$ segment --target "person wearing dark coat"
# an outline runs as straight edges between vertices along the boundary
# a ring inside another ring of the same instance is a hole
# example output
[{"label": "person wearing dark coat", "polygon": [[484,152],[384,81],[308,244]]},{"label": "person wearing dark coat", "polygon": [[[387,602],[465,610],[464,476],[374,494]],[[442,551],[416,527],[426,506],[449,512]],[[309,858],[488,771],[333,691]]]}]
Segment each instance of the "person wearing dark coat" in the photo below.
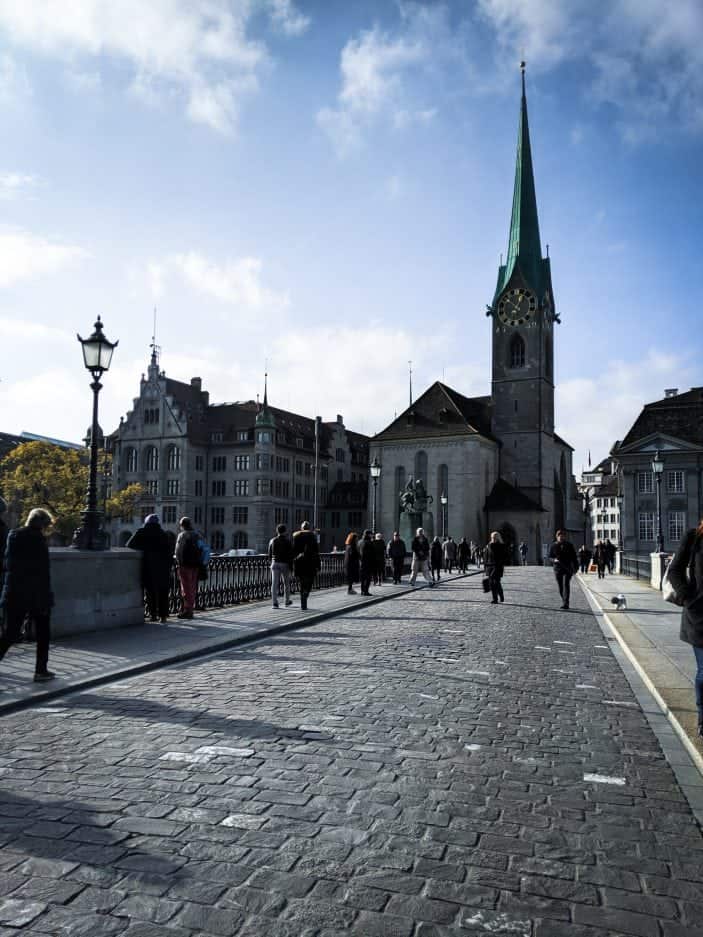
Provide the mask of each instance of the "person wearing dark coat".
[{"label": "person wearing dark coat", "polygon": [[440,581],[443,557],[443,553],[442,544],[438,536],[435,536],[431,544],[430,551],[430,568],[433,581]]},{"label": "person wearing dark coat", "polygon": [[410,585],[414,586],[418,573],[422,573],[424,577],[430,586],[434,586],[434,581],[430,575],[428,569],[430,553],[430,542],[426,536],[423,528],[417,528],[416,534],[411,543],[412,558],[411,569]]},{"label": "person wearing dark coat", "polygon": [[492,604],[504,601],[504,594],[502,584],[506,559],[506,548],[500,533],[493,531],[490,536],[490,541],[483,551],[484,568],[488,579],[492,596]]},{"label": "person wearing dark coat", "polygon": [[386,557],[386,547],[382,532],[377,532],[374,537],[375,564],[373,581],[375,585],[381,585],[385,579]]},{"label": "person wearing dark coat", "polygon": [[465,574],[467,570],[468,564],[470,559],[471,551],[469,544],[467,542],[465,537],[462,537],[457,547],[457,551],[458,563],[460,571]]},{"label": "person wearing dark coat", "polygon": [[605,543],[606,559],[606,563],[609,574],[612,575],[614,567],[616,554],[617,551],[615,546],[608,538]]},{"label": "person wearing dark coat", "polygon": [[577,553],[580,570],[581,574],[587,574],[592,555],[590,550],[589,550],[584,543]]},{"label": "person wearing dark coat", "polygon": [[697,735],[703,739],[703,520],[696,529],[691,529],[684,536],[668,568],[669,581],[675,590],[677,603],[682,606],[680,630],[680,640],[692,646],[696,661],[695,694],[697,710]]},{"label": "person wearing dark coat", "polygon": [[298,579],[300,584],[301,610],[306,610],[309,596],[312,589],[315,577],[321,566],[317,539],[308,521],[303,521],[300,530],[295,532],[292,539],[294,572]]},{"label": "person wearing dark coat", "polygon": [[387,552],[392,562],[393,568],[393,580],[394,584],[400,584],[402,577],[406,554],[406,547],[405,543],[400,537],[399,533],[395,531],[392,538],[387,545]]},{"label": "person wearing dark coat", "polygon": [[358,537],[356,532],[350,532],[345,541],[344,560],[344,570],[348,594],[356,594],[356,590],[353,587],[354,583],[359,581],[360,571],[360,559],[358,541]]},{"label": "person wearing dark coat", "polygon": [[54,596],[51,588],[49,552],[45,534],[53,522],[51,515],[43,509],[33,509],[29,514],[25,527],[12,530],[7,538],[4,562],[5,573],[0,600],[0,607],[5,608],[5,633],[0,639],[0,660],[4,657],[9,647],[19,639],[25,616],[29,615],[33,620],[36,633],[36,657],[34,682],[43,682],[53,679],[56,675],[47,669],[50,639],[50,611],[54,603]]},{"label": "person wearing dark coat", "polygon": [[371,530],[365,530],[359,547],[360,559],[360,574],[361,594],[367,596],[371,595],[369,589],[376,567],[377,557]]},{"label": "person wearing dark coat", "polygon": [[605,578],[605,570],[608,563],[608,554],[606,546],[600,539],[593,550],[593,559],[597,567],[598,575],[598,579]]},{"label": "person wearing dark coat", "polygon": [[556,534],[556,540],[551,546],[549,552],[549,558],[552,562],[562,602],[561,609],[569,610],[570,592],[570,582],[573,574],[577,572],[579,566],[575,548],[567,539],[566,531],[560,529]]},{"label": "person wearing dark coat", "polygon": [[285,606],[287,607],[293,604],[290,598],[290,577],[293,558],[291,542],[287,535],[287,528],[285,524],[279,524],[276,528],[276,536],[271,539],[268,546],[268,556],[271,564],[272,584],[272,608],[279,608],[279,597],[281,584],[283,584]]},{"label": "person wearing dark coat", "polygon": [[4,519],[4,515],[7,509],[7,505],[4,499],[0,497],[0,589],[2,588],[5,550],[9,531],[8,527]]},{"label": "person wearing dark coat", "polygon": [[146,597],[147,610],[151,621],[167,622],[169,613],[169,593],[173,560],[173,548],[171,540],[161,526],[157,514],[150,514],[145,518],[144,525],[136,531],[127,543],[127,547],[142,552],[141,575],[142,584]]}]

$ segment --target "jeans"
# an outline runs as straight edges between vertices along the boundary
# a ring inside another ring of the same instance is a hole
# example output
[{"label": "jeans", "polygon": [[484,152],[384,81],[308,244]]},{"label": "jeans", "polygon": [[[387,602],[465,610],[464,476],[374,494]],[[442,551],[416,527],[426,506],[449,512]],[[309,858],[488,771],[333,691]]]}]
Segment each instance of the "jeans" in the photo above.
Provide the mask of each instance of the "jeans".
[{"label": "jeans", "polygon": [[696,702],[698,713],[698,720],[699,724],[703,723],[703,647],[699,647],[693,646],[693,649],[697,665],[697,670],[695,680],[695,688]]},{"label": "jeans", "polygon": [[504,601],[504,594],[502,586],[502,574],[499,574],[495,568],[487,568],[486,571],[489,581],[493,602]]},{"label": "jeans", "polygon": [[271,565],[272,577],[272,601],[273,607],[277,607],[280,593],[280,588],[281,580],[283,581],[285,600],[287,605],[290,601],[290,566],[286,563],[273,561]]},{"label": "jeans", "polygon": [[555,569],[555,574],[561,598],[562,597],[564,605],[568,606],[570,598],[570,582],[572,574],[569,570],[559,569]]},{"label": "jeans", "polygon": [[411,570],[410,584],[414,586],[418,573],[422,573],[425,579],[429,582],[433,582],[433,580],[430,576],[428,570],[429,561],[426,559],[423,560],[419,559],[415,556],[413,556]]},{"label": "jeans", "polygon": [[[50,636],[50,614],[29,613],[34,623],[36,632],[36,662],[35,669],[36,673],[43,673],[47,670]],[[4,656],[11,645],[19,640],[22,625],[27,612],[23,607],[10,605],[5,608],[5,634],[0,640],[0,660]]]},{"label": "jeans", "polygon": [[198,586],[198,567],[193,567],[179,566],[178,573],[183,601],[183,608],[185,612],[192,612],[195,606]]}]

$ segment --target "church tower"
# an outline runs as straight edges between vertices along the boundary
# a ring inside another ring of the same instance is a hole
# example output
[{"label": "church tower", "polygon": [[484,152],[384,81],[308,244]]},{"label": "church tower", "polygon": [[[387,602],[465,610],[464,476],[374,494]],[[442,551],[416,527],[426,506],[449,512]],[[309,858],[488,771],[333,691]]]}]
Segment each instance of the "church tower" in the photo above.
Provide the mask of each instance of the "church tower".
[{"label": "church tower", "polygon": [[559,321],[555,313],[549,259],[542,257],[526,102],[524,66],[522,62],[522,90],[512,211],[506,264],[499,266],[496,290],[487,314],[492,317],[492,432],[501,441],[500,474],[502,479],[525,494],[539,507],[550,510],[553,500],[554,393],[553,371],[554,323]]}]

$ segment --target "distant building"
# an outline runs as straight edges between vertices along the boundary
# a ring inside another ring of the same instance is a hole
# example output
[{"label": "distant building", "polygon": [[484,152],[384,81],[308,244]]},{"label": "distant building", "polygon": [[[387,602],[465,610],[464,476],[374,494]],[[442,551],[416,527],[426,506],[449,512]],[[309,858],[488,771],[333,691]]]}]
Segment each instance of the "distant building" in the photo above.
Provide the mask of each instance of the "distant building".
[{"label": "distant building", "polygon": [[266,387],[262,404],[252,401],[212,404],[199,376],[186,383],[165,376],[154,352],[132,408],[111,436],[113,455],[112,491],[117,491],[137,481],[146,491],[137,516],[111,521],[112,543],[123,546],[148,513],[158,513],[165,528],[175,532],[179,518],[187,514],[204,533],[216,553],[245,547],[264,552],[277,524],[284,523],[293,531],[305,520],[317,523],[323,552],[340,545],[350,529],[361,530],[366,524],[368,461],[368,437],[346,430],[341,414],[331,423],[269,406]]},{"label": "distant building", "polygon": [[685,531],[698,525],[703,515],[703,387],[697,387],[680,394],[677,389],[666,390],[663,398],[645,406],[623,440],[616,442],[611,451],[611,459],[617,465],[623,497],[622,536],[625,554],[645,555],[655,551],[658,529],[657,490],[656,476],[652,470],[652,459],[658,451],[664,463],[660,487],[662,532],[665,552],[674,552]]},{"label": "distant building", "polygon": [[84,450],[84,446],[79,443],[74,443],[24,431],[19,435],[0,432],[0,460],[5,457],[8,453],[21,444],[34,441],[45,442],[66,449]]},{"label": "distant building", "polygon": [[578,488],[582,496],[588,495],[589,512],[584,514],[584,531],[581,540],[588,546],[592,546],[599,540],[609,540],[617,547],[620,543],[620,508],[619,503],[620,481],[611,458],[607,458],[594,467],[583,472]]}]

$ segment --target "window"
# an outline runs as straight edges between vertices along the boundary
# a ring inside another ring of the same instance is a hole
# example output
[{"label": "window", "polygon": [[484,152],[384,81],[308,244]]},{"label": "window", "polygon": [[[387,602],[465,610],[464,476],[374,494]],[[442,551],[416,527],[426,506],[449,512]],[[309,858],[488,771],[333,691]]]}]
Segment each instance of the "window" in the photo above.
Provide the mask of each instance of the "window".
[{"label": "window", "polygon": [[313,474],[313,465],[309,463],[305,463],[304,470],[304,474],[309,477],[309,476]]},{"label": "window", "polygon": [[248,480],[238,479],[233,482],[233,494],[236,496],[249,496],[249,484]]},{"label": "window", "polygon": [[684,493],[684,472],[680,470],[667,471],[667,487],[669,492],[674,493]]},{"label": "window", "polygon": [[321,487],[320,490],[320,500],[323,504],[327,501],[328,491],[327,487]]},{"label": "window", "polygon": [[324,465],[320,467],[320,479],[326,481],[328,478],[328,465]]},{"label": "window", "polygon": [[653,493],[653,474],[651,470],[649,471],[639,471],[637,474],[638,493],[649,494]]},{"label": "window", "polygon": [[195,460],[195,471],[204,471],[204,455],[196,455]]},{"label": "window", "polygon": [[427,455],[423,450],[416,453],[414,461],[414,479],[416,483],[420,479],[427,487],[427,474],[428,464]]},{"label": "window", "polygon": [[302,485],[300,484],[296,484],[295,487],[295,496],[298,500],[302,499]]},{"label": "window", "polygon": [[344,478],[344,473],[343,469],[339,468],[337,471],[337,480],[338,482],[342,482]]},{"label": "window", "polygon": [[248,523],[248,506],[234,506],[232,520],[234,524],[247,525]]},{"label": "window", "polygon": [[234,457],[234,471],[249,471],[249,463],[250,459],[249,455],[238,455]]},{"label": "window", "polygon": [[258,431],[257,438],[259,443],[271,443],[271,433],[267,431]]},{"label": "window", "polygon": [[181,455],[180,449],[174,445],[169,447],[168,452],[168,467],[169,471],[180,471]]},{"label": "window", "polygon": [[299,508],[295,510],[295,525],[298,526],[302,523],[303,517],[303,510]]},{"label": "window", "polygon": [[144,424],[150,424],[148,425],[158,424],[159,420],[159,407],[155,408],[145,408],[144,413]]},{"label": "window", "polygon": [[298,475],[302,475],[303,471],[303,462],[300,460],[296,460],[295,463],[295,474]]},{"label": "window", "polygon": [[290,482],[277,479],[274,484],[274,490],[275,496],[279,497],[288,498],[290,495]]},{"label": "window", "polygon": [[200,479],[194,481],[194,495],[201,497],[203,494],[203,481]]},{"label": "window", "polygon": [[224,534],[222,531],[214,531],[211,535],[211,546],[213,550],[218,552],[223,550],[225,541]]},{"label": "window", "polygon": [[362,512],[358,511],[348,511],[348,525],[350,529],[360,528],[363,522],[362,519]]},{"label": "window", "polygon": [[268,454],[257,454],[256,459],[256,466],[257,470],[268,470],[270,467],[271,456]]},{"label": "window", "polygon": [[288,473],[290,470],[290,460],[286,457],[276,456],[276,471],[281,472]]},{"label": "window", "polygon": [[126,451],[126,471],[129,473],[137,472],[138,468],[138,457],[137,450],[133,447],[129,447]]},{"label": "window", "polygon": [[176,524],[176,505],[168,505],[162,507],[162,517],[163,523],[168,524]]},{"label": "window", "polygon": [[307,483],[304,487],[304,496],[305,500],[311,500],[312,496],[312,486],[308,484]]},{"label": "window", "polygon": [[239,442],[245,442],[249,440],[249,430],[242,430],[237,432],[237,438]]},{"label": "window", "polygon": [[152,446],[147,449],[146,454],[146,471],[157,471],[159,466],[159,456],[157,448]]},{"label": "window", "polygon": [[216,432],[212,432],[210,436],[210,441],[213,443],[218,443],[223,441],[223,434],[220,430]]},{"label": "window", "polygon": [[146,490],[148,494],[154,495],[158,495],[158,480],[153,479],[146,481]]},{"label": "window", "polygon": [[194,508],[193,516],[193,520],[195,524],[202,524],[203,514],[203,510],[201,506],[198,506]]},{"label": "window", "polygon": [[212,496],[217,497],[222,497],[226,495],[226,482],[223,480],[212,480]]},{"label": "window", "polygon": [[247,532],[243,531],[237,531],[233,534],[232,543],[232,549],[242,549],[248,547],[248,537]]},{"label": "window", "polygon": [[166,483],[166,494],[170,496],[177,496],[179,493],[180,484],[179,479],[168,479]]},{"label": "window", "polygon": [[211,523],[216,524],[220,524],[224,523],[225,515],[225,508],[213,506],[211,509]]},{"label": "window", "polygon": [[639,512],[639,539],[642,541],[654,541],[654,512]]},{"label": "window", "polygon": [[281,524],[288,524],[288,518],[289,512],[287,508],[281,508],[279,507],[274,509],[274,521],[276,525]]},{"label": "window", "polygon": [[268,495],[270,492],[270,480],[266,478],[260,478],[256,480],[256,495]]},{"label": "window", "polygon": [[303,448],[303,439],[297,436],[295,442],[296,448],[301,449]]},{"label": "window", "polygon": [[509,359],[511,368],[523,368],[525,365],[525,343],[522,337],[516,334],[513,337],[510,342],[509,349]]},{"label": "window", "polygon": [[330,526],[334,528],[339,528],[341,525],[341,516],[340,512],[336,511],[332,511],[330,517],[331,519]]},{"label": "window", "polygon": [[678,543],[683,537],[685,528],[686,516],[685,511],[671,511],[668,515],[668,540]]},{"label": "window", "polygon": [[226,471],[226,456],[214,456],[212,460],[212,471],[215,472]]},{"label": "window", "polygon": [[341,448],[337,448],[335,457],[337,462],[341,463],[345,463],[345,451]]}]

